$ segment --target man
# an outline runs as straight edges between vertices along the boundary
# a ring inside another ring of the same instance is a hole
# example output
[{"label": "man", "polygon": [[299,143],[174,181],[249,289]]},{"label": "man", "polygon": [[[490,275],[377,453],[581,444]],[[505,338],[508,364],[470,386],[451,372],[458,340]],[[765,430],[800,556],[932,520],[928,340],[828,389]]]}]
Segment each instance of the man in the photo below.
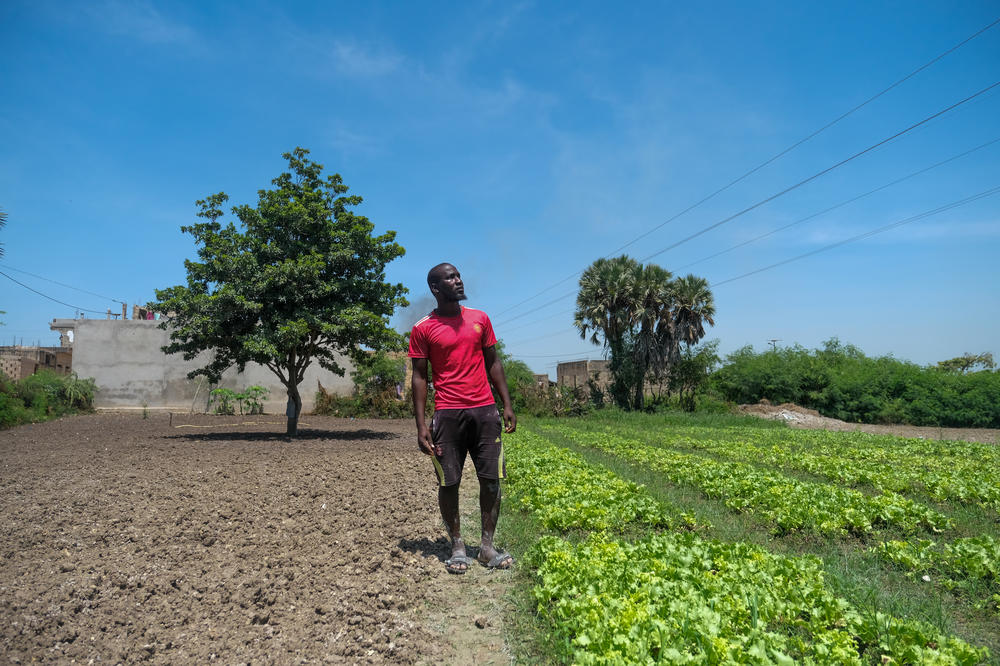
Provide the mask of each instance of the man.
[{"label": "man", "polygon": [[[501,361],[496,351],[496,340],[489,318],[481,311],[461,306],[466,297],[460,273],[452,264],[442,263],[431,269],[427,277],[428,285],[437,302],[437,308],[415,324],[411,333],[409,351],[413,366],[412,393],[419,448],[432,457],[439,482],[439,507],[452,543],[452,555],[444,564],[450,573],[463,574],[471,564],[460,533],[459,488],[466,455],[471,455],[479,481],[482,537],[477,560],[490,569],[509,569],[514,563],[510,554],[497,551],[493,543],[501,502],[500,479],[505,477],[500,418],[490,387],[491,381],[503,403],[503,431],[509,433],[515,432],[516,422]],[[428,361],[433,373],[435,412],[429,428],[425,420],[428,380]]]}]

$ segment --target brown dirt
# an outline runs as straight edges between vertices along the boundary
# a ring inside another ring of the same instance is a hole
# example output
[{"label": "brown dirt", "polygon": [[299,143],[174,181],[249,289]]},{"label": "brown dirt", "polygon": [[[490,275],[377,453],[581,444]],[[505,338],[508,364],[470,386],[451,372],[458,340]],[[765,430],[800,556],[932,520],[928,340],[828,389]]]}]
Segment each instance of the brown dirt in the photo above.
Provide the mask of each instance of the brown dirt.
[{"label": "brown dirt", "polygon": [[815,410],[804,408],[791,403],[775,405],[765,402],[757,404],[739,405],[738,412],[773,420],[780,420],[795,428],[820,429],[835,431],[858,431],[876,434],[886,434],[914,438],[966,441],[1000,444],[1000,430],[981,428],[948,428],[915,426],[896,424],[871,424],[851,423],[823,416]]},{"label": "brown dirt", "polygon": [[[303,417],[298,441],[285,442],[282,418],[191,415],[101,413],[0,431],[0,490],[5,516],[0,543],[0,644],[6,662],[112,663],[144,661],[159,663],[454,663],[509,664],[498,607],[512,574],[474,567],[466,576],[447,575],[442,563],[449,552],[437,509],[432,467],[416,449],[412,422]],[[465,511],[476,490],[474,482],[462,488]]]}]

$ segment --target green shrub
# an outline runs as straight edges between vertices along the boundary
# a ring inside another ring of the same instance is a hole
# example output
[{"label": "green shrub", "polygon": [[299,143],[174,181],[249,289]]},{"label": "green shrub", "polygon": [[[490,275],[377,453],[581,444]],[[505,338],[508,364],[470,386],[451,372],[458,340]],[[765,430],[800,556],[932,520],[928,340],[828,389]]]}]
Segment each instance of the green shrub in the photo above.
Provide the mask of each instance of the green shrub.
[{"label": "green shrub", "polygon": [[71,413],[92,410],[95,388],[94,379],[80,379],[76,374],[60,375],[48,370],[44,370],[17,382],[4,379],[0,382],[0,428],[7,428],[26,423],[43,421]]},{"label": "green shrub", "polygon": [[216,388],[211,391],[210,396],[209,405],[214,404],[214,413],[220,415],[235,415],[237,392],[227,388]]},{"label": "green shrub", "polygon": [[882,423],[905,423],[917,425],[963,427],[1000,427],[1000,373],[990,370],[962,373],[946,372],[934,367],[923,367],[888,356],[868,358],[856,347],[831,339],[820,349],[810,351],[800,346],[777,349],[757,354],[748,346],[728,356],[725,363],[710,379],[710,390],[726,400],[738,403],[756,403],[763,399],[776,403],[790,402],[818,410],[823,415],[851,422]]},{"label": "green shrub", "polygon": [[252,385],[245,390],[242,394],[238,394],[237,398],[240,404],[241,413],[244,413],[252,415],[265,413],[263,404],[269,394],[269,389],[258,385]]}]

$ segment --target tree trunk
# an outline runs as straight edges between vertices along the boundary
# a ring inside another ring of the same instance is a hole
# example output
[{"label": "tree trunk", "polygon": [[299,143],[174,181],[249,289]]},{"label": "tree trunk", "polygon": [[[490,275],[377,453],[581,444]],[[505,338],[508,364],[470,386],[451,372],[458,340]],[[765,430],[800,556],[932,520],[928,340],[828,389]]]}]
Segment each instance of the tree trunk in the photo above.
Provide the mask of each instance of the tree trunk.
[{"label": "tree trunk", "polygon": [[297,436],[298,419],[302,406],[302,401],[298,391],[297,384],[290,384],[287,391],[288,397],[288,401],[286,407],[287,424],[286,435],[290,437]]}]

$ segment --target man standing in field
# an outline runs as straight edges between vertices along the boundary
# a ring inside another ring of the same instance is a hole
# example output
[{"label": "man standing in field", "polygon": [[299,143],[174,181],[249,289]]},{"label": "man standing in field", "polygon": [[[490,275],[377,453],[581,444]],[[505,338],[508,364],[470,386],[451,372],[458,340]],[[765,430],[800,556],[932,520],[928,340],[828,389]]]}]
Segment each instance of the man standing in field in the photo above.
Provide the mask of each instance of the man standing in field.
[{"label": "man standing in field", "polygon": [[[472,563],[461,537],[459,510],[459,487],[466,456],[471,455],[479,481],[482,536],[477,560],[490,569],[507,569],[513,565],[513,558],[507,552],[497,552],[493,542],[501,501],[500,479],[506,476],[500,432],[514,433],[516,424],[502,363],[496,351],[496,338],[486,313],[459,305],[466,297],[459,271],[452,264],[442,263],[431,269],[427,277],[428,285],[437,302],[437,308],[414,325],[410,338],[409,354],[413,364],[412,392],[419,447],[423,453],[432,456],[439,484],[439,507],[452,543],[452,556],[444,563],[450,573],[463,574]],[[433,373],[435,412],[429,428],[425,420],[428,380],[428,361]],[[503,403],[503,425],[490,388],[491,381]]]}]

